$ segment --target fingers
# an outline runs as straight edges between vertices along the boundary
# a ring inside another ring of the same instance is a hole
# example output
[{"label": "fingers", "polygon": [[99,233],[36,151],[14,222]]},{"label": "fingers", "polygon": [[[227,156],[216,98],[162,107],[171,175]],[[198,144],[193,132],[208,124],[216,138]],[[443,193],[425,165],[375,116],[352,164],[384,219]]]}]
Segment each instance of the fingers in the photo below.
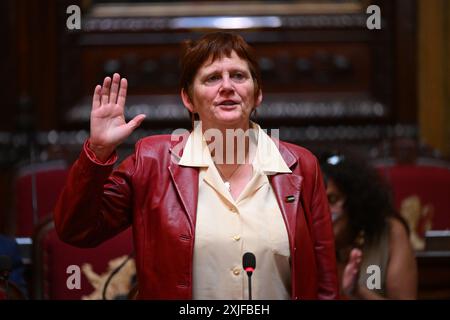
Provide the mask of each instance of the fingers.
[{"label": "fingers", "polygon": [[353,248],[350,254],[349,263],[354,269],[355,267],[355,271],[357,271],[359,270],[362,259],[362,252],[360,249],[356,248]]},{"label": "fingers", "polygon": [[[119,74],[115,73],[112,78],[108,77],[105,78],[102,86],[97,86],[94,91],[94,98],[96,107],[102,105],[110,103],[115,104],[119,104],[124,108],[126,98],[127,90],[127,80],[124,78],[121,79]],[[99,101],[99,105],[97,105],[97,100]]]},{"label": "fingers", "polygon": [[95,109],[99,108],[101,104],[100,96],[101,92],[101,86],[99,85],[97,85],[94,90],[92,105],[92,108]]},{"label": "fingers", "polygon": [[125,105],[126,98],[127,92],[127,85],[128,87],[127,80],[124,78],[122,78],[120,82],[120,88],[118,93],[117,104],[123,108]]},{"label": "fingers", "polygon": [[110,77],[106,77],[104,80],[102,88],[101,97],[101,104],[108,104],[109,100],[110,87],[111,83],[111,79]]},{"label": "fingers", "polygon": [[112,80],[111,90],[110,93],[109,98],[109,102],[115,104],[117,101],[117,97],[119,88],[120,76],[118,73],[114,73]]},{"label": "fingers", "polygon": [[362,256],[362,252],[361,250],[357,248],[353,248],[351,251],[350,256],[350,260],[356,260],[354,261],[361,260]]},{"label": "fingers", "polygon": [[136,116],[131,120],[127,123],[127,125],[131,130],[135,130],[138,126],[139,127],[142,122],[145,118],[146,116],[144,114],[140,114]]}]

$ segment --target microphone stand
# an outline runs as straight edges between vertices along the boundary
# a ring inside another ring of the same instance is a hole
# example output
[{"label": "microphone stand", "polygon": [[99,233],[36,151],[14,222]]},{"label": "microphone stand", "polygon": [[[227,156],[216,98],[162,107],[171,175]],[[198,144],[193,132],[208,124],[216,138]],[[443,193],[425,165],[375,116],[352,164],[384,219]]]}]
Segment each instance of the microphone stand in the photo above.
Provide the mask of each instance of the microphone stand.
[{"label": "microphone stand", "polygon": [[23,133],[29,146],[28,147],[28,152],[29,164],[31,171],[31,196],[32,214],[33,228],[39,223],[38,202],[37,177],[36,168],[32,167],[37,163],[38,144],[37,135],[37,129],[35,123],[34,111],[33,104],[30,98],[26,93],[20,96],[18,103],[18,112],[17,127],[20,127],[19,132]]},{"label": "microphone stand", "polygon": [[252,271],[247,271],[248,279],[248,284],[249,296],[249,300],[252,300],[252,288],[251,283]]},{"label": "microphone stand", "polygon": [[34,139],[30,134],[30,140],[29,138],[30,146],[30,155],[31,177],[31,182],[32,212],[33,224],[33,228],[39,223],[38,209],[37,183],[36,170],[33,166],[34,165],[36,161],[35,152],[35,143]]}]

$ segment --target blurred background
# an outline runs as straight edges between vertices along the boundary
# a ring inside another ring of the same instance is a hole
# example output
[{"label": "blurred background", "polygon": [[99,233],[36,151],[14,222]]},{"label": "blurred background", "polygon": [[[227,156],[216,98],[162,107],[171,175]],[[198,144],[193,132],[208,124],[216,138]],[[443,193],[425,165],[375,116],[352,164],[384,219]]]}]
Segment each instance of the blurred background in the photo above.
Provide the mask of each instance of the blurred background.
[{"label": "blurred background", "polygon": [[[89,134],[89,117],[93,88],[116,71],[128,79],[127,118],[143,112],[147,115],[145,122],[124,144],[118,152],[121,158],[132,152],[134,143],[140,138],[151,134],[170,133],[179,127],[190,128],[190,119],[180,100],[178,83],[181,42],[188,39],[197,39],[206,32],[221,30],[238,32],[255,48],[262,72],[264,100],[255,117],[262,127],[279,129],[280,138],[306,147],[316,153],[326,150],[349,150],[364,155],[392,183],[397,210],[411,220],[419,269],[419,298],[450,298],[450,65],[450,0],[368,0],[214,1],[2,0],[0,4],[0,34],[4,44],[0,64],[2,68],[0,134],[0,232],[16,240],[25,266],[25,283],[30,298],[78,298],[92,291],[92,283],[77,291],[57,288],[56,279],[65,282],[67,259],[61,264],[50,254],[75,257],[71,250],[57,243],[51,220],[51,211],[71,165]],[[112,250],[104,260],[91,262],[99,275],[110,259],[129,252],[131,247],[121,239],[119,253]],[[380,7],[381,29],[368,29],[367,22],[373,12],[365,12],[371,4]],[[69,29],[76,11],[67,10],[72,4],[80,8],[80,29]]]}]

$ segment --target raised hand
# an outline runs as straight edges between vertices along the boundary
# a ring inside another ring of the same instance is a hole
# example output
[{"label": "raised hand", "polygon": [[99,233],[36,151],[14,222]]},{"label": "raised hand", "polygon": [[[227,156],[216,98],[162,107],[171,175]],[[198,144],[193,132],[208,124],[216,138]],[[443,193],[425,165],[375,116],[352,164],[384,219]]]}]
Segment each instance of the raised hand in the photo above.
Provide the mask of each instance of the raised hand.
[{"label": "raised hand", "polygon": [[349,257],[349,261],[345,267],[342,277],[342,290],[346,295],[351,297],[355,294],[355,290],[357,290],[358,280],[360,271],[360,267],[362,258],[362,251],[357,248],[353,248],[350,253]]},{"label": "raised hand", "polygon": [[124,112],[127,90],[127,80],[124,78],[121,79],[119,74],[115,73],[112,79],[108,77],[105,78],[102,86],[98,85],[95,88],[93,97],[92,108],[90,119],[90,143],[89,148],[95,153],[97,158],[102,161],[107,160],[114,150],[118,146],[141,124],[145,117],[145,114],[139,114],[127,123],[125,119]]}]

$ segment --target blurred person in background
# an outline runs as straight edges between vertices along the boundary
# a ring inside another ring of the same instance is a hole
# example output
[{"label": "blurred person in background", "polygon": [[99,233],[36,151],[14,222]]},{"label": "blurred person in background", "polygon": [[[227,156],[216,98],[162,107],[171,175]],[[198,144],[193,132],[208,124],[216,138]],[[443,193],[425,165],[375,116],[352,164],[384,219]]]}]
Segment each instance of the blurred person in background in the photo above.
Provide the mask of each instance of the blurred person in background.
[{"label": "blurred person in background", "polygon": [[319,157],[326,185],[326,190],[331,212],[335,237],[336,254],[340,283],[341,297],[349,299],[416,299],[417,293],[417,267],[413,250],[409,238],[407,225],[394,208],[391,198],[390,188],[367,162],[347,154],[338,154],[324,153]]}]

